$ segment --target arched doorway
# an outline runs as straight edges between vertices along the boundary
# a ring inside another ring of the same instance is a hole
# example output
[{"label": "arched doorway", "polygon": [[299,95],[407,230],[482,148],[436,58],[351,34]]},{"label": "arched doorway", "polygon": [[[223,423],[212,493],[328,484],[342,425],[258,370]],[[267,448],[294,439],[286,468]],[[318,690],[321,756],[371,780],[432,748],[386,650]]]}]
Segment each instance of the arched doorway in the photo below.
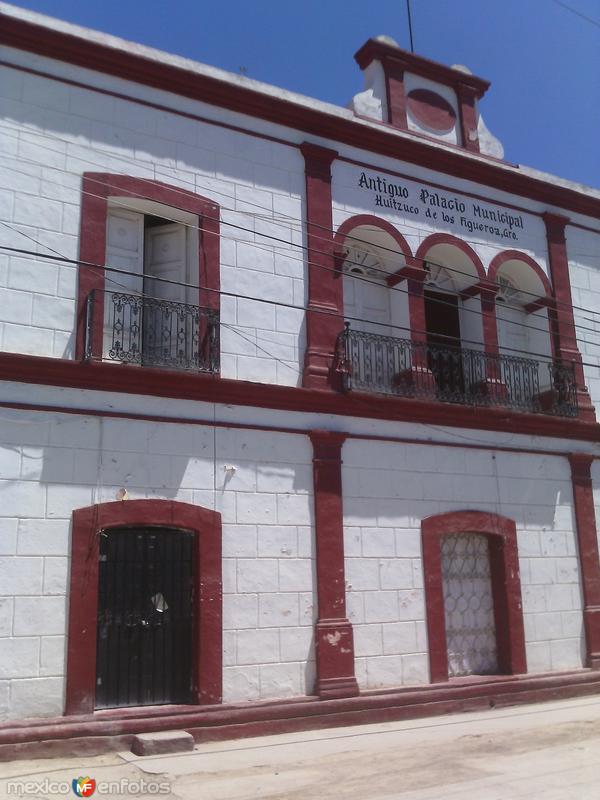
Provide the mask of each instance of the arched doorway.
[{"label": "arched doorway", "polygon": [[423,294],[425,329],[424,333],[427,351],[427,365],[433,376],[438,398],[450,402],[465,402],[485,378],[485,359],[479,355],[484,349],[484,337],[478,288],[484,276],[483,268],[479,259],[469,246],[454,237],[443,234],[434,234],[423,242],[417,252],[417,258],[422,261],[424,273]]}]

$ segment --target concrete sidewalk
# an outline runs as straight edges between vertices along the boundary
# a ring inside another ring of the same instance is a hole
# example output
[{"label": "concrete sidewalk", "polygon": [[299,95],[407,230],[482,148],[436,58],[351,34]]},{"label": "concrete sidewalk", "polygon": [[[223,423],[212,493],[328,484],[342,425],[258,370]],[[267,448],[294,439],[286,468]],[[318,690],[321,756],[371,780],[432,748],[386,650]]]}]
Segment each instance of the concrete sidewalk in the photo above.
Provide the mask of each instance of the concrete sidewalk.
[{"label": "concrete sidewalk", "polygon": [[205,800],[250,800],[256,798],[291,800],[442,800],[517,800],[598,800],[600,796],[600,698],[592,697],[550,703],[416,720],[297,733],[196,746],[194,753],[144,758],[125,753],[83,759],[23,761],[0,765],[0,798],[19,796],[15,792],[7,793],[7,780],[37,782],[36,793],[22,793],[22,797],[51,798],[65,796],[64,792],[44,793],[39,785],[45,780],[67,783],[72,798],[71,779],[87,774],[99,782],[131,781],[130,788],[102,794],[99,789],[93,796],[156,798],[156,790],[140,790],[139,783],[160,783],[163,797]]}]

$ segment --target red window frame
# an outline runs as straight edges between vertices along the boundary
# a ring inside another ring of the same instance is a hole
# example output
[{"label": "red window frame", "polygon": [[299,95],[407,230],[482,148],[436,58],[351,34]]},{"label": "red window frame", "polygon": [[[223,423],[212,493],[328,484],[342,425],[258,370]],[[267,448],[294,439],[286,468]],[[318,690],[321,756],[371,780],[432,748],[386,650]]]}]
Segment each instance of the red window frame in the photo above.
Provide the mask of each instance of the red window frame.
[{"label": "red window frame", "polygon": [[114,174],[87,172],[83,174],[80,231],[80,259],[79,272],[76,341],[76,358],[81,359],[85,357],[86,331],[86,312],[87,298],[92,290],[98,290],[91,335],[93,352],[102,352],[103,291],[105,287],[106,238],[109,197],[121,197],[149,200],[196,215],[198,222],[198,268],[192,279],[199,284],[199,305],[218,311],[220,307],[220,207],[215,202],[189,191],[153,180]]},{"label": "red window frame", "polygon": [[521,674],[527,672],[524,629],[516,527],[514,520],[495,514],[476,511],[458,511],[433,516],[422,520],[421,528],[427,624],[429,648],[430,678],[431,683],[448,681],[448,662],[441,561],[441,540],[443,536],[464,533],[484,534],[488,539],[497,646],[498,665],[502,674]]}]

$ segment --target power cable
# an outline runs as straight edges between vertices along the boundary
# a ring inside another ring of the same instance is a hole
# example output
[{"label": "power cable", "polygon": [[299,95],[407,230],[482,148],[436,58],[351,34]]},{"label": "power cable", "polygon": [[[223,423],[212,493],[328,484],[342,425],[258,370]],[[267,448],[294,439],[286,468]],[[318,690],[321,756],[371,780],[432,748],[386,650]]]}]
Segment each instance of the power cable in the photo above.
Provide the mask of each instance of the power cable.
[{"label": "power cable", "polygon": [[[276,237],[271,234],[257,232],[253,229],[224,220],[219,220],[220,224],[234,228],[264,238],[270,239],[278,242],[287,247],[296,247],[302,250],[308,250],[307,246],[280,237]],[[474,278],[472,274],[459,269],[435,262],[425,258],[419,258],[418,260],[426,264],[441,267],[449,272],[461,275],[464,277]],[[570,306],[567,304],[554,301],[556,307],[577,310],[592,314],[600,314],[600,312],[575,305]],[[236,239],[235,237],[222,237],[237,242],[242,242],[268,253],[273,253],[271,249],[264,247],[262,249],[258,243],[245,240]],[[199,230],[199,227],[165,215],[165,219],[182,224],[192,229]],[[505,320],[508,324],[515,325],[520,325],[525,328],[529,327],[535,330],[540,330],[535,326],[529,326],[525,323],[512,320]],[[388,251],[396,256],[404,254],[381,245],[376,245],[377,249]],[[519,293],[531,296],[535,299],[539,299],[539,294],[522,289],[519,289]],[[354,236],[349,235],[345,238],[372,246],[373,244]],[[91,179],[102,185],[118,190],[119,188],[107,181],[100,181],[96,179]],[[600,333],[597,330],[588,328],[575,321],[575,326],[583,330],[587,330],[593,333]],[[324,270],[329,269],[322,265],[309,261],[306,262],[311,266]],[[305,259],[287,254],[286,257],[291,260],[295,260],[304,263]],[[81,191],[88,196],[104,199],[104,197],[84,190]],[[127,204],[113,200],[113,205],[119,205],[125,208],[131,208]],[[224,209],[222,206],[222,210],[227,210],[233,213],[250,214],[250,212],[238,211],[231,209]],[[597,325],[598,321],[584,316],[583,319]],[[312,253],[324,254],[324,252],[311,247]],[[480,313],[473,309],[464,308],[467,313]],[[7,168],[11,170],[29,176],[29,173],[22,173],[11,166]],[[345,262],[352,265],[357,263],[346,258]],[[388,287],[395,290],[404,292],[405,290],[395,287]],[[351,277],[365,279],[365,277],[353,274]],[[331,243],[331,240],[324,237],[319,237],[324,241]],[[80,173],[72,173],[66,170],[67,173],[80,177]],[[372,281],[373,284],[379,285],[376,281]],[[173,187],[173,191],[177,191],[176,187]],[[208,217],[208,218],[216,220],[216,218]]]},{"label": "power cable", "polygon": [[[297,247],[304,250],[308,250],[308,247],[294,243],[271,234],[261,233],[257,233],[248,228],[213,217],[206,216],[208,220],[217,221],[221,224],[273,240],[287,247]],[[534,330],[540,332],[541,328],[514,320],[504,319],[506,323],[528,329]],[[188,223],[175,218],[164,215],[165,220],[177,223],[194,230],[201,230],[199,226]],[[470,273],[466,273],[425,259],[418,259],[425,263],[435,266],[439,266],[450,271],[457,272],[464,276],[473,277]],[[363,276],[352,273],[345,273],[354,279],[369,283],[373,285],[380,286],[380,282],[375,281]],[[306,263],[311,267],[339,274],[337,270],[321,265],[307,259]],[[389,291],[397,291],[408,295],[415,294],[406,289],[396,286],[388,286]],[[245,240],[233,239],[233,241],[245,243],[271,253],[272,251],[267,248],[260,248],[260,245]],[[117,199],[113,199],[113,204],[127,209],[132,210],[130,205]],[[479,316],[484,316],[482,312],[476,309],[472,309],[462,306],[465,313],[475,314]],[[438,298],[431,298],[432,302],[448,306],[454,307],[452,303],[444,301]],[[587,330],[595,334],[600,332],[590,328],[576,324],[576,327],[582,330]],[[88,196],[100,199],[105,199],[104,197],[87,191],[82,192]],[[305,263],[305,259],[290,255],[285,256],[290,259]],[[346,259],[347,264],[361,266],[356,262]],[[11,227],[8,223],[1,223],[12,230],[20,231]],[[109,182],[97,181],[103,185],[111,186]],[[203,231],[204,234],[219,235],[210,231]],[[324,251],[318,251],[311,248],[312,252],[325,254]],[[539,295],[528,292],[538,300]],[[35,243],[43,247],[43,243],[37,242]],[[595,320],[587,320],[595,323]],[[96,264],[91,266],[101,266]],[[373,324],[382,324],[378,323],[373,322]],[[397,256],[399,254],[394,251]]]},{"label": "power cable", "polygon": [[589,23],[595,26],[600,28],[600,21],[594,19],[588,16],[577,10],[565,3],[560,0],[553,0],[557,5],[565,9]]},{"label": "power cable", "polygon": [[[243,203],[264,210],[265,214],[221,206],[222,210],[249,216],[263,217],[273,222],[275,211],[253,200],[244,198]],[[201,183],[202,177],[206,178],[209,176],[196,176],[195,181],[189,181],[182,177],[177,178],[179,182],[190,185],[189,190],[173,186],[169,188],[175,193],[187,194],[191,191],[195,192],[199,188],[214,193],[216,187]],[[89,144],[86,149],[103,156],[109,155],[111,161],[121,161],[128,166],[139,166],[141,161],[108,151],[104,151]],[[51,138],[68,146],[76,144],[71,141],[47,132],[37,133],[25,130],[20,134],[42,138]],[[285,220],[283,224],[303,228],[307,224],[294,217],[278,212],[278,216]],[[310,227],[321,229],[328,236],[318,237],[327,242],[331,241],[329,234],[336,234],[335,230],[312,222]],[[430,231],[403,221],[403,227],[428,236]],[[81,173],[61,167],[51,166],[49,169],[81,178]],[[46,144],[36,143],[35,146],[61,156],[66,156],[65,152],[51,148]],[[222,188],[215,191],[218,195],[227,197],[234,201],[239,200],[235,194],[230,194]],[[485,245],[502,251],[506,249],[506,245],[487,241]],[[45,167],[37,161],[20,156],[18,160],[40,167]],[[600,258],[600,254],[573,251],[573,255],[578,255],[594,258]],[[171,179],[170,174],[157,171],[161,165],[153,164],[155,175]],[[97,166],[103,170],[107,168],[105,163],[100,163],[87,157],[88,163]],[[22,141],[19,132],[11,127],[4,127],[4,130],[15,131],[17,135],[10,137],[18,141]],[[461,241],[479,246],[480,241],[461,237]],[[398,255],[398,251],[378,244],[379,249]],[[357,237],[349,237],[365,244],[373,244]],[[142,177],[140,179],[152,183],[154,179]],[[468,274],[454,268],[449,268],[461,274]],[[95,181],[111,187],[109,182]],[[29,176],[29,173],[22,172],[21,174]],[[497,201],[486,201],[493,204]],[[7,167],[17,172],[13,167]],[[231,181],[221,179],[226,183]],[[596,232],[600,235],[600,229]]]},{"label": "power cable", "polygon": [[[244,295],[191,283],[155,277],[154,281],[215,293],[221,296],[252,300],[269,305],[288,308],[301,311],[322,314],[339,318],[337,313],[321,309],[313,309],[278,301]],[[24,254],[70,264],[87,266],[101,270],[136,277],[141,277],[139,273],[134,272],[86,261],[37,253],[17,248],[0,245],[0,249]],[[427,335],[427,331],[419,330],[413,330],[406,326],[402,326],[392,323],[379,322],[358,317],[350,317],[345,315],[343,319],[386,328]],[[519,349],[503,346],[503,351],[517,353],[519,358],[526,358]],[[111,279],[115,285],[121,285],[128,293],[143,296],[142,292],[136,292],[130,288]],[[529,355],[538,357],[547,362],[552,358],[547,354],[530,352]],[[465,339],[461,339],[462,343],[475,345],[480,348],[483,343]],[[600,364],[593,364],[582,361],[584,365],[595,368],[599,368]],[[453,337],[440,334],[440,338],[447,338],[454,341]],[[597,343],[584,341],[589,344],[594,345]],[[542,329],[534,329],[539,333]]]}]

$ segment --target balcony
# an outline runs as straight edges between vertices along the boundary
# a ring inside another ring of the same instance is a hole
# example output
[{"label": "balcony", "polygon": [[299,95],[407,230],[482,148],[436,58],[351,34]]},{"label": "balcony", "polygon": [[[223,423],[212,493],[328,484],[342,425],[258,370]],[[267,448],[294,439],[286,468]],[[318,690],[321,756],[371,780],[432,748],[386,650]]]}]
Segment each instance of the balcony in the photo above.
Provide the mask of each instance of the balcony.
[{"label": "balcony", "polygon": [[87,359],[107,361],[169,369],[213,373],[219,373],[219,315],[217,311],[186,303],[152,297],[115,292],[92,290],[87,297],[85,354]]},{"label": "balcony", "polygon": [[574,365],[505,355],[491,355],[479,350],[451,347],[446,348],[413,342],[409,340],[352,330],[348,322],[338,341],[338,369],[343,374],[344,390],[385,394],[477,406],[501,407],[522,411],[568,417],[577,417],[578,411]]}]

